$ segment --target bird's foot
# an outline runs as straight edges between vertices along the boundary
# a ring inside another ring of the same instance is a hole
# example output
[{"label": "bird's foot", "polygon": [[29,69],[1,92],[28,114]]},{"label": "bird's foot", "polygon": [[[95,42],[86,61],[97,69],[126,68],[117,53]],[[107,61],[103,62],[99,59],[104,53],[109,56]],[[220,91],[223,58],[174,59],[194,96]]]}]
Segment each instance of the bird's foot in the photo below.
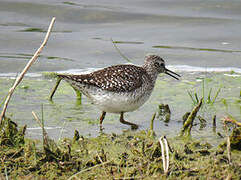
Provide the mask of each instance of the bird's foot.
[{"label": "bird's foot", "polygon": [[125,122],[123,115],[124,117],[124,115],[123,111],[120,115],[120,122],[124,124],[130,125],[132,130],[134,130],[138,129],[139,126],[136,124],[126,121]]},{"label": "bird's foot", "polygon": [[99,127],[100,133],[103,133],[104,128],[101,123]]},{"label": "bird's foot", "polygon": [[132,124],[131,126],[131,130],[136,130],[140,127],[136,124]]}]

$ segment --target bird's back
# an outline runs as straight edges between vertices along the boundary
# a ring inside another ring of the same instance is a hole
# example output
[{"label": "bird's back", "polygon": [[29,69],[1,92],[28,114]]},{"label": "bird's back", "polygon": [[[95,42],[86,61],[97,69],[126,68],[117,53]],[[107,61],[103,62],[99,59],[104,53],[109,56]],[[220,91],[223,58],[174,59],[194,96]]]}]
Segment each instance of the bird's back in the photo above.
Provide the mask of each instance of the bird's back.
[{"label": "bird's back", "polygon": [[132,65],[115,65],[117,66],[113,66],[102,69],[88,74],[76,75],[59,74],[58,76],[66,80],[72,84],[73,85],[84,84],[82,85],[93,86],[99,88],[103,90],[114,92],[129,92],[133,91],[137,89],[143,85],[144,81],[148,81],[149,78],[148,75],[144,69],[138,66]]}]

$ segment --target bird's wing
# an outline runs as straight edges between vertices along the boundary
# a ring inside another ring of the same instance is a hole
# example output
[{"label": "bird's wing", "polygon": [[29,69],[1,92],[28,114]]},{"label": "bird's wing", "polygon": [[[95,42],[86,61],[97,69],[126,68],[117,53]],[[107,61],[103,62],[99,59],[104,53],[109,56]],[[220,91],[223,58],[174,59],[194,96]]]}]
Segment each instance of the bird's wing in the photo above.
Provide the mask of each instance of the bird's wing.
[{"label": "bird's wing", "polygon": [[76,83],[78,83],[95,86],[100,88],[104,90],[118,92],[129,92],[134,90],[142,85],[143,81],[142,82],[142,77],[146,72],[140,67],[132,65],[115,65],[117,66],[113,66],[102,69],[89,74],[77,75],[59,75],[59,77],[61,77],[67,80],[68,79]]}]

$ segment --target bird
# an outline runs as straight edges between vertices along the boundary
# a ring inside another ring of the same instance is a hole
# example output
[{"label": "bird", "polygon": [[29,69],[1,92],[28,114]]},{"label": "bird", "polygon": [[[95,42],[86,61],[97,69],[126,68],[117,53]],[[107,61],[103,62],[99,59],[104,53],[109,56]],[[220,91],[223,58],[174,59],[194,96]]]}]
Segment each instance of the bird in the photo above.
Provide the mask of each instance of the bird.
[{"label": "bird", "polygon": [[75,89],[79,90],[83,94],[94,104],[102,111],[102,113],[99,119],[99,125],[102,130],[102,124],[105,117],[106,113],[115,113],[120,114],[120,122],[127,125],[131,125],[131,129],[138,129],[139,126],[137,124],[129,122],[124,119],[124,113],[133,111],[137,109],[143,105],[149,98],[154,88],[155,84],[157,78],[160,73],[164,73],[178,80],[179,80],[180,75],[170,70],[165,67],[165,61],[159,56],[150,54],[145,56],[144,60],[144,64],[142,66],[130,64],[113,65],[93,72],[88,74],[81,74],[77,75],[69,74],[57,74],[58,77],[66,81]]}]

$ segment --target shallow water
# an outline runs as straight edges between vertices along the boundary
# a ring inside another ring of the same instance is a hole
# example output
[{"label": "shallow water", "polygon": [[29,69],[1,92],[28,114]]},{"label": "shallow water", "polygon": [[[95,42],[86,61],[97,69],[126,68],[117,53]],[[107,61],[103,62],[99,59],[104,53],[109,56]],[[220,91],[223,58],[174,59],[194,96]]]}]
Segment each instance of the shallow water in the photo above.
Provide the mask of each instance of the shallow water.
[{"label": "shallow water", "polygon": [[[239,83],[241,80],[241,75],[237,73],[224,72],[220,73],[196,72],[179,72],[183,76],[179,82],[165,75],[160,76],[157,81],[154,91],[150,99],[140,108],[133,112],[125,113],[125,119],[140,125],[139,130],[146,130],[149,128],[151,119],[155,111],[158,115],[158,105],[163,103],[169,105],[171,112],[171,118],[168,123],[163,121],[161,117],[156,116],[154,123],[154,130],[158,136],[165,135],[171,137],[178,136],[182,127],[182,117],[186,112],[191,110],[194,106],[192,101],[187,92],[198,93],[199,99],[202,95],[203,91],[203,85],[202,78],[205,78],[204,89],[204,95],[207,100],[209,89],[212,88],[211,99],[214,98],[219,88],[222,88],[214,104],[205,104],[198,114],[202,116],[206,121],[206,127],[202,128],[198,118],[195,119],[195,125],[192,130],[192,136],[201,139],[208,141],[215,145],[222,140],[217,134],[219,132],[224,135],[222,119],[230,115],[239,120],[241,114],[240,107],[240,91],[241,87]],[[54,97],[52,102],[48,100],[52,87],[53,88],[56,81],[45,79],[40,73],[38,78],[28,78],[24,79],[20,86],[16,91],[10,103],[7,114],[20,125],[28,124],[27,135],[36,138],[41,138],[41,129],[34,119],[31,113],[33,111],[37,114],[40,119],[43,117],[46,129],[50,136],[55,139],[62,137],[73,137],[74,130],[78,130],[82,135],[89,136],[97,136],[99,133],[98,118],[102,112],[84,96],[82,96],[82,105],[77,102],[75,93],[71,87],[63,81],[60,85]],[[103,123],[105,133],[120,133],[131,128],[119,122],[119,115],[108,113]],[[0,86],[3,87],[0,92],[0,97],[4,97],[13,80],[5,77],[0,79]],[[212,124],[212,117],[217,114],[217,127],[214,131]]]},{"label": "shallow water", "polygon": [[[20,72],[42,41],[52,16],[56,16],[56,22],[48,43],[38,60],[31,68],[28,74],[28,80],[24,81],[11,102],[8,113],[21,124],[28,124],[28,135],[35,137],[41,137],[41,130],[35,129],[39,127],[32,118],[31,111],[36,111],[41,117],[41,104],[43,104],[44,119],[50,135],[55,138],[62,136],[72,136],[74,129],[78,129],[81,134],[92,136],[98,134],[98,117],[100,113],[84,96],[82,105],[76,105],[74,93],[70,87],[62,85],[56,95],[53,104],[48,101],[49,90],[54,86],[54,82],[45,79],[41,76],[41,72],[51,71],[77,73],[75,72],[91,71],[95,69],[115,64],[126,63],[113,46],[111,38],[115,41],[120,50],[136,64],[142,64],[144,55],[149,52],[161,55],[166,61],[169,68],[182,74],[182,81],[175,81],[163,75],[164,81],[160,79],[150,100],[142,108],[132,113],[127,113],[126,118],[130,121],[140,124],[142,129],[147,129],[151,118],[159,103],[169,103],[172,113],[171,120],[168,125],[159,120],[155,121],[155,127],[158,134],[177,135],[182,125],[181,118],[186,111],[190,111],[192,102],[186,91],[192,89],[200,91],[201,84],[195,80],[199,77],[212,77],[217,90],[222,82],[225,90],[220,92],[219,99],[219,104],[216,109],[220,123],[222,117],[228,113],[240,118],[240,106],[235,105],[235,97],[239,98],[240,88],[240,81],[241,63],[240,59],[241,51],[241,2],[233,0],[227,2],[218,0],[210,1],[189,1],[181,0],[166,1],[154,0],[146,1],[142,0],[114,1],[107,0],[103,1],[51,1],[43,0],[34,2],[29,0],[8,0],[0,2],[0,76],[5,77],[0,80],[0,92],[1,102],[12,82],[11,78],[15,77],[16,73]],[[117,115],[109,114],[104,122],[105,131],[119,133],[129,128],[120,124]],[[211,127],[207,128],[208,134],[197,127],[193,132],[197,137],[206,136],[216,138]],[[222,104],[222,98],[228,98],[229,108]],[[210,119],[212,114],[204,114]],[[231,75],[229,71],[237,72]]]},{"label": "shallow water", "polygon": [[144,55],[149,52],[158,54],[167,60],[167,64],[176,65],[185,65],[201,67],[236,67],[241,68],[240,54],[241,56],[241,47],[240,43],[241,39],[240,33],[241,25],[241,2],[233,0],[227,2],[218,0],[212,1],[189,1],[185,0],[163,1],[158,0],[142,1],[131,0],[125,1],[118,0],[116,1],[107,0],[103,1],[53,1],[43,0],[34,2],[29,0],[9,0],[0,2],[0,60],[1,64],[0,69],[0,73],[19,72],[33,53],[39,46],[42,41],[52,16],[56,16],[56,22],[49,41],[37,63],[31,68],[31,72],[66,70],[76,68],[98,68],[114,64],[119,64],[125,62],[121,56],[115,50],[110,39],[120,42],[117,45],[126,56],[130,57],[135,64],[142,64]]}]

